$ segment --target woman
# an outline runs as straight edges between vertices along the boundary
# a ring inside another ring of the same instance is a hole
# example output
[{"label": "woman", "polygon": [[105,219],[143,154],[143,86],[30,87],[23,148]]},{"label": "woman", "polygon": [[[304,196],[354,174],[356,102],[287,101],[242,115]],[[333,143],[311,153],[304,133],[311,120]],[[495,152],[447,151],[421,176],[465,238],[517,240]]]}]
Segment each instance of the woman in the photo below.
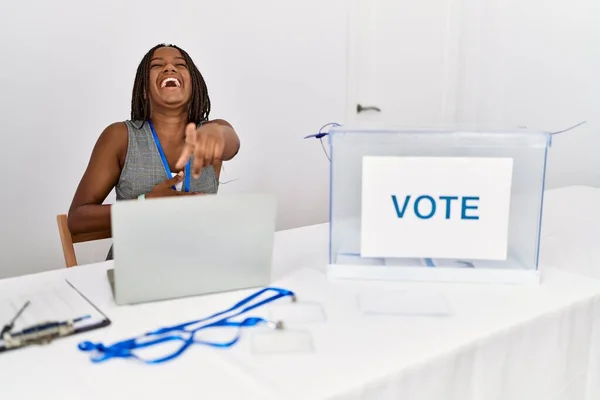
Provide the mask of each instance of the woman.
[{"label": "woman", "polygon": [[204,193],[216,193],[218,189],[218,178],[222,161],[232,159],[238,152],[240,145],[238,135],[230,124],[223,120],[209,121],[210,103],[206,85],[201,74],[187,53],[175,45],[157,45],[145,55],[137,70],[132,96],[131,120],[111,124],[101,134],[92,152],[89,163],[74,196],[69,212],[68,223],[72,234],[111,230],[110,206],[102,204],[112,189],[116,189],[117,200],[155,198],[169,196],[183,196]]}]

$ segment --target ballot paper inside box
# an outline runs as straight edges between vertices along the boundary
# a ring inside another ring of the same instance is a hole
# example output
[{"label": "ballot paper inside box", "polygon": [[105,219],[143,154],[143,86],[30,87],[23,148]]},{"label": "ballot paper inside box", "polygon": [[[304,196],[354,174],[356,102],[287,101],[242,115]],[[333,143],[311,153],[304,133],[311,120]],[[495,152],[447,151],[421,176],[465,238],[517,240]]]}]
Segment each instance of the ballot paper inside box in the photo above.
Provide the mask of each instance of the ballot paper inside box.
[{"label": "ballot paper inside box", "polygon": [[506,283],[539,283],[539,246],[547,154],[552,138],[551,133],[520,130],[507,131],[356,129],[337,127],[329,132],[331,164],[330,197],[330,247],[328,275],[335,278]]}]

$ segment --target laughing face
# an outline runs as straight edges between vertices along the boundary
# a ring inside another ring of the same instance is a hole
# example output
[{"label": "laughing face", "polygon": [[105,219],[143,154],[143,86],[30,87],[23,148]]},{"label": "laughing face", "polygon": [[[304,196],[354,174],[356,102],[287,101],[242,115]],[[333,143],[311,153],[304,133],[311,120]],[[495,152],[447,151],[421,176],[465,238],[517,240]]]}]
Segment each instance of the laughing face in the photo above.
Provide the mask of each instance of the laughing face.
[{"label": "laughing face", "polygon": [[192,85],[189,70],[185,60],[177,48],[167,47],[156,48],[150,63],[149,82],[150,100],[155,106],[172,108],[185,106],[189,103],[192,91]]}]

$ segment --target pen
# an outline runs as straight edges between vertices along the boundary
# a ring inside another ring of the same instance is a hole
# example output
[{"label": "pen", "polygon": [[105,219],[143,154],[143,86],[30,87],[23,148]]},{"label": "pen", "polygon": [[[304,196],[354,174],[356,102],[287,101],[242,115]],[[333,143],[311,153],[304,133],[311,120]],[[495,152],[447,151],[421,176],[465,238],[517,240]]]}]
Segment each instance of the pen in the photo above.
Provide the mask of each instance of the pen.
[{"label": "pen", "polygon": [[38,324],[24,329],[20,332],[11,334],[12,336],[21,335],[25,335],[30,334],[34,332],[44,331],[65,326],[76,323],[82,320],[89,318],[91,316],[80,317],[72,320],[62,321],[55,321]]},{"label": "pen", "polygon": [[30,304],[30,301],[27,301],[16,314],[10,322],[3,327],[2,331],[0,331],[0,339],[4,337],[5,334],[10,332],[13,328],[14,324],[16,321],[24,311]]},{"label": "pen", "polygon": [[87,315],[85,316],[76,318],[71,320],[61,321],[53,321],[37,324],[30,327],[26,328],[19,332],[8,332],[3,338],[7,347],[13,348],[16,347],[21,347],[28,344],[36,343],[41,344],[51,342],[54,338],[65,336],[72,333],[74,328],[74,324],[84,319],[91,318]]}]

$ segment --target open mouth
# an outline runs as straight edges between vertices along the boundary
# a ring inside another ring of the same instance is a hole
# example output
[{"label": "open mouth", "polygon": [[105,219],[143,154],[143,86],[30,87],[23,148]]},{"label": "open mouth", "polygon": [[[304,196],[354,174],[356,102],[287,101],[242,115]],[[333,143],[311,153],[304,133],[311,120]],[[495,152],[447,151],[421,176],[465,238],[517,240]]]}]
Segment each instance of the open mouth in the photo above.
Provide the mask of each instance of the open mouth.
[{"label": "open mouth", "polygon": [[168,77],[168,78],[163,79],[160,84],[161,89],[162,88],[179,88],[182,86],[181,85],[180,81],[176,78],[172,77]]}]

